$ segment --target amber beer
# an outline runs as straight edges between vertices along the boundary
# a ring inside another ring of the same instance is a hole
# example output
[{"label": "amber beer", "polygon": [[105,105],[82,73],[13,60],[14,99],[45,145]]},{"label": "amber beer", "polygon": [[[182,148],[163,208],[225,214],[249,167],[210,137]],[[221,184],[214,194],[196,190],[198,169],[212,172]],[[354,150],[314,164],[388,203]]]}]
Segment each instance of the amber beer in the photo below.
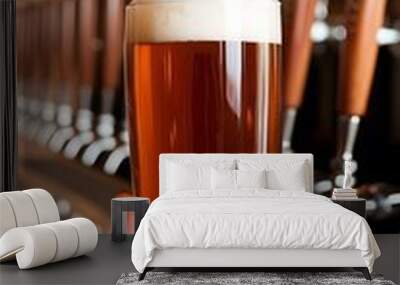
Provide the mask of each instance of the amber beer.
[{"label": "amber beer", "polygon": [[136,194],[154,199],[158,196],[158,158],[160,153],[272,153],[281,151],[280,132],[281,125],[280,114],[280,3],[274,0],[184,0],[176,1],[150,0],[146,1],[135,1],[127,8],[126,69],[127,107],[130,123],[130,137],[133,172]]}]

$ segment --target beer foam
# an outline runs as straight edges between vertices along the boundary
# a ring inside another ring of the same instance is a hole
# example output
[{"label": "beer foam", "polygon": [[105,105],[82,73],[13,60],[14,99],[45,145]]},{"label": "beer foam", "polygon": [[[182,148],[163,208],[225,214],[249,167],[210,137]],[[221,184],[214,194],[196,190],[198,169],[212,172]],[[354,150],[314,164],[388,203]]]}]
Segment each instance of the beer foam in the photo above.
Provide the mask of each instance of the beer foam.
[{"label": "beer foam", "polygon": [[237,41],[256,42],[281,44],[281,3],[277,0],[138,0],[131,3],[127,10],[127,38],[129,42],[160,42],[193,41]]}]

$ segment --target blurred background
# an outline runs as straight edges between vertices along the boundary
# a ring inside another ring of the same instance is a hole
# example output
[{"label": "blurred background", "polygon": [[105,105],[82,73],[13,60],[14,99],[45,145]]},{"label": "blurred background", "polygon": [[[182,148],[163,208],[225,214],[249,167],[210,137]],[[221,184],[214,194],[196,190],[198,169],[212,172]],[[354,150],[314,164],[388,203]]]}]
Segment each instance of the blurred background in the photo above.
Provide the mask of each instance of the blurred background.
[{"label": "blurred background", "polygon": [[[56,199],[63,219],[83,215],[93,220],[102,232],[110,232],[110,201],[112,197],[135,195],[135,181],[130,178],[131,169],[125,109],[123,68],[124,13],[128,0],[17,0],[17,78],[19,147],[17,189],[37,187],[48,189]],[[314,153],[316,173],[315,192],[330,197],[332,189],[339,184],[341,170],[336,160],[343,155],[343,136],[351,136],[351,131],[339,129],[343,111],[338,106],[342,87],[349,78],[343,70],[343,60],[349,61],[351,54],[342,51],[350,32],[346,28],[348,14],[346,0],[310,0],[283,0],[283,97],[282,112],[283,152]],[[352,122],[359,127],[351,155],[356,167],[354,184],[359,196],[367,199],[367,219],[374,233],[400,233],[400,0],[387,0],[385,18],[376,38],[379,47],[370,90],[365,98],[366,110],[359,112]],[[365,76],[361,67],[358,76]]]}]

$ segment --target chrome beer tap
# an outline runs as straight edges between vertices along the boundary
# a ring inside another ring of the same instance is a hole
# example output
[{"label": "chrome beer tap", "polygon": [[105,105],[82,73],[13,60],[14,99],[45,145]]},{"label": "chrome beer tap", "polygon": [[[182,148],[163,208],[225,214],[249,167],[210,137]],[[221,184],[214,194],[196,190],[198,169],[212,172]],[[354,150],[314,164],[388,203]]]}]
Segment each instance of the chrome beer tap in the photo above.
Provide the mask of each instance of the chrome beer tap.
[{"label": "chrome beer tap", "polygon": [[87,147],[82,156],[82,162],[87,166],[93,166],[96,162],[100,155],[105,152],[114,150],[117,144],[117,141],[114,135],[115,133],[115,119],[112,113],[113,100],[115,95],[113,90],[109,90],[105,89],[102,94],[102,98],[103,112],[99,115],[98,119],[98,123],[96,128],[96,132],[98,139],[94,141]]},{"label": "chrome beer tap", "polygon": [[63,148],[67,141],[68,141],[73,137],[75,132],[72,124],[73,112],[71,107],[67,104],[63,104],[57,107],[57,119],[58,129],[51,138],[49,142],[49,147],[51,151],[56,152],[60,152]]},{"label": "chrome beer tap", "polygon": [[[353,152],[361,119],[361,117],[366,115],[378,53],[378,32],[383,24],[386,0],[379,1],[371,0],[360,1],[352,0],[346,3],[346,28],[347,34],[341,59],[341,81],[339,101],[338,103],[340,115],[338,123],[338,140],[337,155],[332,164],[336,174],[334,180],[335,186],[341,186],[344,178],[342,166],[338,168],[338,164],[343,165],[343,161],[352,161],[353,168],[352,173],[356,171],[357,165],[353,158]],[[353,185],[356,179],[352,179]]]},{"label": "chrome beer tap", "polygon": [[43,31],[41,29],[41,24],[43,21],[42,8],[40,4],[39,4],[30,10],[28,16],[30,28],[29,29],[31,39],[29,48],[31,53],[31,72],[29,91],[32,97],[29,108],[30,108],[31,118],[28,124],[28,137],[30,140],[34,140],[42,125],[42,118],[41,113],[43,106],[44,99],[43,92],[44,72],[45,68],[40,65],[43,61],[43,51],[44,47],[42,39],[43,35]]},{"label": "chrome beer tap", "polygon": [[46,93],[45,100],[41,114],[43,123],[42,127],[36,138],[37,142],[43,146],[47,145],[49,141],[56,131],[57,129],[57,104],[55,96],[54,96],[62,85],[58,76],[59,75],[61,52],[61,23],[59,15],[60,15],[61,7],[60,3],[52,2],[48,2],[46,5],[46,12],[42,22],[42,28],[45,32],[42,42],[46,42],[46,49],[43,56],[42,62],[48,61],[47,68],[48,71],[47,76]]},{"label": "chrome beer tap", "polygon": [[74,89],[75,79],[76,81],[75,72],[76,72],[74,59],[76,50],[75,46],[76,38],[76,1],[61,1],[61,40],[62,48],[60,54],[60,58],[61,66],[60,71],[61,75],[60,86],[60,98],[56,101],[60,103],[57,108],[57,122],[59,127],[49,141],[49,147],[52,152],[60,152],[68,141],[72,138],[75,132],[72,125],[73,119],[72,98],[76,93]]},{"label": "chrome beer tap", "polygon": [[102,111],[98,119],[98,124],[96,129],[99,139],[90,144],[83,154],[82,161],[86,166],[93,166],[101,154],[105,152],[112,152],[117,145],[117,141],[115,137],[115,119],[112,113],[113,111],[114,101],[121,78],[122,62],[123,37],[124,23],[124,9],[125,5],[124,0],[107,0],[104,18],[104,28],[105,42],[102,72],[102,82],[103,84],[101,97]]},{"label": "chrome beer tap", "polygon": [[95,140],[95,134],[93,130],[93,113],[90,109],[90,106],[92,94],[92,88],[89,86],[85,86],[81,88],[80,99],[80,106],[82,106],[77,113],[77,117],[75,122],[75,126],[77,131],[76,135],[68,142],[63,152],[66,158],[72,159],[76,158],[81,149],[91,143]]},{"label": "chrome beer tap", "polygon": [[130,154],[129,143],[129,137],[127,129],[127,124],[126,119],[125,119],[121,130],[119,134],[119,138],[121,142],[121,145],[116,148],[115,149],[108,157],[104,165],[103,170],[106,173],[110,175],[115,175],[120,167],[124,160],[129,159]]},{"label": "chrome beer tap", "polygon": [[95,139],[95,134],[93,130],[93,113],[91,109],[91,105],[93,96],[93,91],[95,84],[96,52],[97,52],[96,45],[101,40],[97,38],[98,28],[98,0],[86,0],[78,2],[80,6],[79,23],[79,43],[80,74],[80,82],[81,86],[79,94],[79,107],[75,124],[77,134],[69,141],[64,150],[64,155],[70,159],[74,159],[79,153],[82,148],[92,143]]},{"label": "chrome beer tap", "polygon": [[45,146],[56,131],[57,130],[56,117],[56,107],[54,103],[50,101],[46,101],[44,105],[42,113],[42,119],[44,123],[41,129],[36,138],[39,144]]},{"label": "chrome beer tap", "polygon": [[[352,170],[351,173],[355,173],[357,171],[358,165],[353,156],[354,147],[356,140],[361,120],[360,116],[352,115],[354,116],[340,116],[338,124],[338,148],[337,157],[333,160],[332,165],[332,169],[337,169],[340,173],[335,177],[334,184],[338,187],[342,185],[344,180],[344,169],[342,169],[343,162],[350,161],[352,166]],[[352,181],[350,186],[354,186],[356,180],[353,175],[351,181]]]},{"label": "chrome beer tap", "polygon": [[[359,128],[362,118],[366,114],[378,52],[378,46],[385,43],[380,37],[384,16],[384,12],[386,1],[381,1],[367,0],[363,1],[355,0],[350,0],[346,2],[345,11],[345,24],[327,28],[324,40],[315,33],[313,38],[319,39],[318,42],[330,39],[331,40],[343,41],[343,47],[340,59],[340,82],[338,100],[337,148],[336,149],[336,155],[331,164],[332,173],[329,179],[325,179],[317,182],[314,187],[314,191],[321,194],[328,193],[335,187],[341,187],[344,179],[344,171],[343,166],[345,161],[351,161],[352,169],[351,173],[355,173],[358,167],[357,163],[354,159],[354,148]],[[352,187],[356,182],[356,178],[352,176],[351,183]]]},{"label": "chrome beer tap", "polygon": [[41,108],[42,108],[41,103],[38,98],[33,98],[28,101],[28,106],[29,118],[30,119],[26,120],[27,124],[26,131],[27,129],[27,135],[29,139],[33,139],[37,133],[40,127],[41,123],[41,118],[40,114]]}]

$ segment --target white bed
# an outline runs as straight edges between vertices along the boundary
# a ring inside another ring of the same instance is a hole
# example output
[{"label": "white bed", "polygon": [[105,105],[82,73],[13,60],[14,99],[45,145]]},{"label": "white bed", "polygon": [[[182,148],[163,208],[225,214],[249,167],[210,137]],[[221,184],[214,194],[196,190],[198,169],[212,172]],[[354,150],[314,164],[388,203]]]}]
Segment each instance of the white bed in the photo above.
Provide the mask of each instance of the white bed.
[{"label": "white bed", "polygon": [[[137,231],[132,246],[132,261],[137,270],[142,273],[140,279],[144,278],[145,273],[152,268],[193,267],[235,267],[239,268],[270,267],[352,267],[362,270],[366,278],[370,277],[374,260],[379,256],[380,252],[368,225],[364,219],[321,196],[313,194],[313,156],[308,154],[165,154],[160,156],[160,197],[153,202]],[[288,170],[283,169],[280,179],[294,189],[285,191],[253,188],[215,190],[189,189],[172,190],[168,179],[183,180],[188,179],[188,174],[172,177],[167,172],[171,162],[189,164],[193,162],[202,165],[233,161],[234,169],[256,165],[277,165],[284,162]],[[302,173],[291,173],[290,168],[297,163],[302,163]],[[294,181],[303,185],[293,185]]]}]

